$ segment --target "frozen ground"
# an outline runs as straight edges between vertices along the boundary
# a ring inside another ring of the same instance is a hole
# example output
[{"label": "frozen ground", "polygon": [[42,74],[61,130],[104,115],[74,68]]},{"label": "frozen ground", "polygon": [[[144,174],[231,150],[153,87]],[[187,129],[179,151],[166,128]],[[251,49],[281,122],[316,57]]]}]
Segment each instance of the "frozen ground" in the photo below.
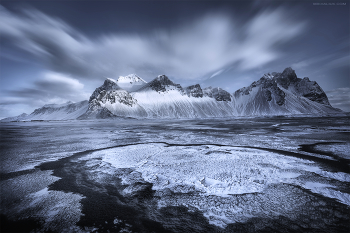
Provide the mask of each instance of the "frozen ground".
[{"label": "frozen ground", "polygon": [[333,117],[277,117],[183,120],[64,121],[1,123],[1,177],[0,181],[1,195],[0,205],[1,217],[1,231],[108,232],[207,232],[348,232],[350,228],[350,170],[349,166],[350,142],[350,118],[343,116]]}]

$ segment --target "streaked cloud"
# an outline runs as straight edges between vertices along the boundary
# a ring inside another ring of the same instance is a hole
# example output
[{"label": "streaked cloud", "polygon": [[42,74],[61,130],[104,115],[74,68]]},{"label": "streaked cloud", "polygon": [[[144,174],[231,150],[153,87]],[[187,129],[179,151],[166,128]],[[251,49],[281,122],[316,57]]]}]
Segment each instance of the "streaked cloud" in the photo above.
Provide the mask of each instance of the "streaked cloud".
[{"label": "streaked cloud", "polygon": [[198,79],[208,74],[217,72],[230,64],[237,64],[237,69],[246,70],[257,68],[277,59],[283,55],[278,46],[289,41],[301,34],[305,28],[305,23],[286,17],[290,14],[285,8],[269,9],[264,9],[250,19],[243,25],[238,25],[233,17],[221,12],[206,14],[184,25],[180,25],[169,28],[161,28],[145,34],[122,34],[115,32],[97,37],[90,38],[59,19],[54,18],[35,10],[27,10],[20,14],[15,14],[0,6],[0,32],[5,38],[10,38],[16,46],[31,53],[41,59],[47,69],[64,74],[68,74],[77,79],[93,79],[107,77],[115,77],[131,73],[135,73],[147,79],[164,73],[177,79]]},{"label": "streaked cloud", "polygon": [[25,104],[32,107],[40,107],[45,104],[49,104],[54,103],[59,104],[64,103],[68,101],[79,101],[88,99],[90,94],[84,91],[84,85],[77,80],[59,73],[49,72],[44,72],[41,76],[33,85],[27,88],[23,88],[16,90],[12,90],[6,91],[6,96],[2,96],[1,99],[0,105],[21,105]]}]

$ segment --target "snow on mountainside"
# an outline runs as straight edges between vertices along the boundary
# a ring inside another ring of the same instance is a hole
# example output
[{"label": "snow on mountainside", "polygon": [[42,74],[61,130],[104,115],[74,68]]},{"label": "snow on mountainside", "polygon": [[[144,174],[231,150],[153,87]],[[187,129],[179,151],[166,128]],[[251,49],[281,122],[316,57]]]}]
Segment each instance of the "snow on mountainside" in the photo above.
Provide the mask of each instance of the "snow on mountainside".
[{"label": "snow on mountainside", "polygon": [[287,68],[281,73],[268,73],[247,87],[242,88],[231,94],[219,87],[208,87],[203,89],[198,83],[184,88],[180,84],[176,84],[165,75],[160,75],[148,83],[136,75],[120,76],[117,81],[108,77],[101,86],[95,89],[89,100],[76,103],[69,102],[62,105],[46,105],[36,110],[30,115],[23,115],[13,118],[6,118],[1,121],[26,120],[55,120],[78,119],[113,118],[122,117],[145,118],[201,118],[220,117],[266,115],[316,114],[338,113],[342,111],[334,108],[329,104],[327,96],[322,89],[315,81],[311,81],[307,78],[299,79],[292,68]]},{"label": "snow on mountainside", "polygon": [[89,102],[89,111],[78,119],[87,119],[95,117],[100,118],[104,118],[99,115],[99,111],[107,112],[116,116],[130,117],[141,118],[139,117],[156,118],[185,118],[208,117],[219,117],[235,115],[235,110],[231,101],[217,101],[213,96],[204,96],[199,84],[183,88],[178,84],[173,83],[166,75],[161,75],[156,78],[138,90],[130,93],[124,90],[119,90],[117,86],[115,90],[106,90],[103,85],[96,90],[100,92],[100,95],[93,94]]},{"label": "snow on mountainside", "polygon": [[86,101],[77,102],[77,103],[68,102],[64,104],[51,104],[45,105],[42,107],[34,110],[34,112],[29,115],[25,114],[27,115],[22,114],[19,116],[17,116],[17,119],[7,118],[1,120],[2,122],[15,121],[20,121],[43,120],[70,120],[75,119],[84,113],[85,113],[88,107],[88,101],[84,100]]},{"label": "snow on mountainside", "polygon": [[235,106],[240,116],[241,115],[276,115],[318,113],[336,113],[340,110],[332,108],[325,93],[317,83],[306,78],[302,79],[296,77],[295,71],[290,68],[286,68],[282,73],[273,73],[265,74],[260,80],[253,82],[250,86],[239,89],[234,94],[236,104]]},{"label": "snow on mountainside", "polygon": [[119,76],[118,80],[117,81],[118,86],[119,86],[123,89],[129,92],[135,91],[139,89],[147,83],[147,82],[135,74],[130,74],[126,76]]}]

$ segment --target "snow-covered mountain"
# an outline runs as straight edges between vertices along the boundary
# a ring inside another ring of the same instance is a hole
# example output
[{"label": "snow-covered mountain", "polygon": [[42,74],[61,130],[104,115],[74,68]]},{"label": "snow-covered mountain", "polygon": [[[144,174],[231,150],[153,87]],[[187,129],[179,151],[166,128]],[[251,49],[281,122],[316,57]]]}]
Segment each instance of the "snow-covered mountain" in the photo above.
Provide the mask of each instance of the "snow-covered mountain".
[{"label": "snow-covered mountain", "polygon": [[135,74],[130,74],[126,76],[119,76],[117,83],[121,88],[129,92],[131,92],[135,91],[139,89],[147,83],[147,82]]},{"label": "snow-covered mountain", "polygon": [[269,73],[264,75],[260,80],[253,82],[250,86],[239,89],[234,93],[235,105],[239,115],[276,115],[295,114],[322,113],[320,114],[342,112],[338,109],[336,109],[331,106],[325,93],[319,85],[315,81],[311,81],[307,78],[301,79],[296,76],[295,71],[291,68],[287,68],[281,73]]},{"label": "snow-covered mountain", "polygon": [[[124,90],[115,82],[112,84],[105,84],[97,89],[101,96],[91,95],[89,109],[94,110],[90,114],[100,116],[102,111],[102,117],[109,117],[110,115],[140,118],[144,117],[151,118],[190,118],[213,117],[241,116],[252,115],[275,115],[320,113],[322,114],[339,112],[339,110],[332,108],[325,93],[317,83],[306,78],[302,79],[296,77],[295,71],[290,68],[286,68],[282,73],[265,74],[260,80],[253,82],[250,86],[239,89],[233,95],[222,89],[209,87],[202,89],[199,84],[194,85],[183,88],[180,84],[176,84],[170,80],[167,76],[161,75],[150,82],[145,84],[138,90],[130,93]],[[109,90],[109,86],[116,86],[113,90]]]},{"label": "snow-covered mountain", "polygon": [[281,73],[269,73],[247,87],[242,88],[231,94],[219,87],[209,87],[203,88],[198,84],[182,88],[181,84],[176,84],[164,75],[160,75],[148,83],[136,75],[120,76],[117,81],[108,77],[101,86],[95,89],[89,100],[76,103],[68,103],[61,105],[47,105],[35,110],[32,114],[20,116],[16,118],[7,118],[3,120],[56,120],[79,119],[114,118],[121,117],[144,118],[199,118],[268,115],[315,114],[337,113],[342,111],[331,106],[325,93],[317,83],[306,78],[299,79],[292,68],[287,68]]},{"label": "snow-covered mountain", "polygon": [[29,115],[25,114],[25,113],[20,115],[16,117],[11,117],[0,120],[3,122],[14,121],[20,121],[43,120],[67,120],[76,119],[81,115],[86,112],[89,104],[87,100],[84,101],[78,102],[77,103],[69,102],[62,104],[52,104],[44,105],[43,107],[36,109]]},{"label": "snow-covered mountain", "polygon": [[[93,94],[90,99],[88,112],[79,118],[84,119],[96,117],[103,118],[111,114],[118,116],[140,118],[144,117],[151,118],[185,118],[208,117],[217,117],[232,116],[236,114],[232,100],[223,98],[220,102],[214,98],[219,95],[208,94],[204,95],[203,91],[198,84],[184,88],[181,85],[173,83],[166,75],[159,76],[136,91],[130,93],[122,89],[118,86],[113,90],[109,90],[110,85],[118,85],[116,81],[114,84],[107,84],[113,80],[106,80],[104,84],[95,90],[101,94],[99,95]],[[211,93],[210,90],[205,93]],[[224,93],[223,89],[221,92]],[[101,117],[101,112],[103,113]]]}]

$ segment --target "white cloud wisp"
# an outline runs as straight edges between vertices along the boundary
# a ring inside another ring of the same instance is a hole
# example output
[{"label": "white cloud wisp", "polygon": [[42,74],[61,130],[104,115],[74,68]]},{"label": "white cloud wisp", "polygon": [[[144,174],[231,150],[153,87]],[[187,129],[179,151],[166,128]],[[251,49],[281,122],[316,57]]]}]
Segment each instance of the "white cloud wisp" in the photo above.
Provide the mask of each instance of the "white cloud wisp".
[{"label": "white cloud wisp", "polygon": [[22,15],[15,14],[0,6],[0,33],[5,37],[9,37],[18,47],[31,53],[40,58],[47,65],[47,69],[62,73],[68,74],[75,78],[80,79],[84,78],[93,79],[105,77],[114,77],[131,73],[135,73],[147,79],[152,78],[156,75],[164,73],[177,79],[199,79],[210,72],[214,73],[228,65],[236,63],[238,68],[244,70],[256,68],[277,59],[282,55],[276,44],[284,43],[303,33],[305,23],[286,18],[287,11],[282,8],[261,11],[242,26],[238,26],[233,18],[220,12],[205,15],[187,24],[172,28],[155,30],[147,34],[123,34],[116,32],[91,39],[57,18],[53,18],[35,10],[28,10]]}]

